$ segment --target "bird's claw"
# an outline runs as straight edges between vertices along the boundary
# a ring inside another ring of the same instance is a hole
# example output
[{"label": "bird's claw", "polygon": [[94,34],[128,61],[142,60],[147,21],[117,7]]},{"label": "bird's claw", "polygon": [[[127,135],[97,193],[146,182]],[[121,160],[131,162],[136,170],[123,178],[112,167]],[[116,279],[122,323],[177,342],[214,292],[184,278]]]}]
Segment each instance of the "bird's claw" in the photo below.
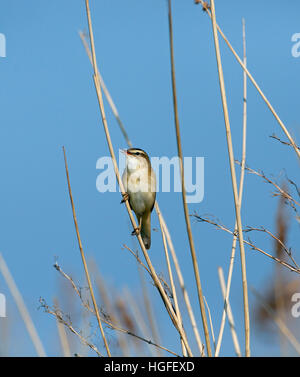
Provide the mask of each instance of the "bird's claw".
[{"label": "bird's claw", "polygon": [[125,194],[122,193],[123,198],[120,203],[121,204],[126,202],[129,198],[129,197],[128,193],[123,193]]},{"label": "bird's claw", "polygon": [[140,227],[136,228],[132,231],[131,235],[134,236],[135,235],[139,235],[140,233],[140,228],[138,228]]}]

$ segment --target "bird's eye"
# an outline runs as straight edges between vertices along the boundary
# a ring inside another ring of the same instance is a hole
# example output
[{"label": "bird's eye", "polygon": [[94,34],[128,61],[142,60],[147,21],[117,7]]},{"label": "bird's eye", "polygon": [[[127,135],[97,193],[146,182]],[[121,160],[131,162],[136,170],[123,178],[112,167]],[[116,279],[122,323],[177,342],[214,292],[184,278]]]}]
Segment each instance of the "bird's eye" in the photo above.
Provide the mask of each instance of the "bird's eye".
[{"label": "bird's eye", "polygon": [[140,153],[141,152],[136,152],[136,156],[137,154],[139,157]]}]

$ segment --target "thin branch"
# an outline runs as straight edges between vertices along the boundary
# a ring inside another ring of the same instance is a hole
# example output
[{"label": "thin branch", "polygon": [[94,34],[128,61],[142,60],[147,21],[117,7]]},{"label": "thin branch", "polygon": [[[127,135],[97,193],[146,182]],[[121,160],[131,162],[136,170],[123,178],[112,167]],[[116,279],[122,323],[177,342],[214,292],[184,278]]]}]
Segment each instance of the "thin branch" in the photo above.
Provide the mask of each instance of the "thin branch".
[{"label": "thin branch", "polygon": [[[281,128],[289,140],[295,151],[299,159],[300,157],[300,151],[297,146],[286,127],[282,121],[279,117],[275,110],[264,94],[255,80],[234,49],[224,34],[220,27],[216,24],[216,27],[218,31],[233,54],[238,62],[246,73],[249,78],[265,102],[275,118],[279,124]],[[212,13],[210,12],[206,2],[202,0],[197,0],[197,3],[201,3],[203,7],[203,8],[209,16],[211,19],[212,17]]]},{"label": "thin branch", "polygon": [[211,330],[212,340],[215,348],[216,344],[215,341],[214,330],[212,321],[211,312],[206,299],[204,295],[204,301],[207,309],[208,315]]},{"label": "thin branch", "polygon": [[[248,241],[244,239],[244,243],[248,245],[254,250],[258,251],[268,257],[282,265],[286,267],[292,271],[297,273],[300,274],[300,270],[288,263],[276,257],[265,251],[253,244],[249,238]],[[194,214],[193,216],[200,222],[205,222],[215,226],[215,227],[228,233],[232,235],[238,235],[223,225],[216,222],[207,218]]]},{"label": "thin branch", "polygon": [[[138,255],[138,253],[136,253],[130,248],[127,245],[123,244],[124,248],[128,250],[136,259],[139,264],[146,270],[152,279],[153,279],[151,272],[148,268],[141,260]],[[167,295],[167,291],[171,292],[171,290],[168,284],[165,279],[161,276],[158,276],[159,280],[160,280],[163,287],[165,287],[165,291]]]},{"label": "thin branch", "polygon": [[[300,203],[293,198],[289,193],[280,187],[277,183],[266,176],[263,171],[257,171],[249,167],[245,167],[245,170],[252,174],[256,175],[260,177],[268,183],[274,186],[275,188],[278,192],[272,195],[277,196],[282,195],[289,203],[293,209],[297,212],[297,208],[294,206],[300,206]],[[298,189],[294,182],[288,179],[290,183],[296,187],[298,193]],[[236,161],[237,164],[240,164],[240,161]]]},{"label": "thin branch", "polygon": [[[148,288],[146,283],[145,274],[142,268],[138,266],[138,269],[140,280],[143,299],[143,302],[145,309],[148,321],[154,341],[159,344],[161,343],[161,339],[158,327],[159,322],[155,316],[154,308],[151,304],[151,300],[150,300]],[[161,357],[163,356],[159,348],[156,348],[156,355],[157,357]]]},{"label": "thin branch", "polygon": [[91,343],[84,338],[72,325],[71,322],[63,318],[63,314],[61,312],[58,308],[54,309],[51,309],[47,304],[44,299],[40,298],[40,303],[45,312],[54,316],[56,319],[58,321],[65,326],[74,334],[79,338],[82,343],[92,349],[98,356],[103,357],[103,356],[99,351],[96,346]]},{"label": "thin branch", "polygon": [[[172,240],[167,226],[158,204],[157,200],[154,207],[158,217],[160,225],[162,224],[161,231],[165,233],[172,257],[181,289],[182,291],[187,310],[192,326],[192,327],[196,340],[201,356],[205,356],[205,352],[203,344],[200,336],[191,304],[187,290],[185,288],[184,280],[180,268]],[[127,132],[124,133],[123,130],[124,126],[120,119],[116,106],[112,99],[110,94],[107,88],[104,84],[104,82],[102,82],[103,91],[105,95],[113,113],[114,114],[123,134],[128,146],[131,147],[132,145],[127,135]],[[93,65],[90,49],[85,38],[84,34],[80,31],[80,37],[83,43],[88,56],[92,65]],[[139,263],[145,268],[148,269],[141,261],[137,255],[130,249],[124,245],[136,258]],[[151,273],[148,270],[148,272],[151,277]],[[99,75],[101,80],[100,72]]]},{"label": "thin branch", "polygon": [[199,270],[193,238],[191,228],[188,208],[186,200],[186,192],[185,188],[184,175],[183,156],[181,142],[179,120],[178,113],[176,88],[175,69],[174,57],[173,38],[172,16],[171,9],[171,0],[169,0],[168,3],[169,34],[170,40],[170,49],[171,71],[172,82],[173,100],[174,112],[176,135],[178,154],[180,164],[181,182],[182,199],[184,210],[185,219],[190,248],[197,288],[198,298],[199,301],[203,325],[208,356],[212,356],[210,342],[209,333],[206,315],[201,283]]},{"label": "thin branch", "polygon": [[[101,86],[109,104],[115,117],[117,121],[121,131],[127,143],[130,148],[132,147],[132,144],[128,136],[128,135],[119,115],[117,108],[109,92],[99,71],[98,72],[99,78]],[[79,31],[79,35],[81,39],[87,54],[90,60],[91,64],[93,64],[92,55],[91,56],[91,51],[86,40],[86,35],[81,31]]]},{"label": "thin branch", "polygon": [[211,0],[211,15],[216,55],[219,77],[220,88],[222,101],[227,141],[228,151],[230,163],[230,168],[232,183],[235,207],[237,227],[239,236],[242,276],[242,281],[244,304],[244,315],[245,337],[245,355],[250,357],[250,323],[249,312],[248,293],[246,271],[246,265],[243,235],[239,201],[236,176],[234,162],[234,156],[231,135],[230,125],[227,104],[224,80],[221,59],[218,36],[217,29],[215,10],[214,0]]}]

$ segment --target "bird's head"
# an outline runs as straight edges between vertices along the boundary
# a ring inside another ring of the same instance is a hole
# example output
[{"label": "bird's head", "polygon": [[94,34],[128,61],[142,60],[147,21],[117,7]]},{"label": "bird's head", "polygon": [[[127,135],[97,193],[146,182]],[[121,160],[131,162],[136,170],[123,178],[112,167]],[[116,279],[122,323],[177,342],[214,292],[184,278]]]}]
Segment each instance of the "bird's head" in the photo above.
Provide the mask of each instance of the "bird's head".
[{"label": "bird's head", "polygon": [[126,162],[128,170],[133,171],[140,168],[147,168],[150,166],[150,162],[149,157],[145,151],[141,149],[137,148],[130,148],[123,152],[126,154],[127,160]]}]

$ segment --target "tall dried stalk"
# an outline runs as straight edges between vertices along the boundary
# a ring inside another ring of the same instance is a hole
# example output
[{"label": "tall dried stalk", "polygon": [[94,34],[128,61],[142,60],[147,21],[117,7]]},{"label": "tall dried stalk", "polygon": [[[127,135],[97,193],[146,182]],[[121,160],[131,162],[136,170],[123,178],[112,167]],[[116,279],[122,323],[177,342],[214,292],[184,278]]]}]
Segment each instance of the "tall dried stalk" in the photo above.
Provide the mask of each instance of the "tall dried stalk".
[{"label": "tall dried stalk", "polygon": [[78,337],[82,344],[83,344],[91,348],[98,356],[102,357],[105,356],[101,354],[95,345],[91,343],[83,336],[82,337],[81,331],[77,331],[73,326],[70,320],[64,316],[61,310],[57,307],[52,308],[47,305],[46,301],[42,298],[40,298],[40,304],[46,313],[50,314],[55,317],[57,321],[58,321],[65,326],[74,334]]},{"label": "tall dried stalk", "polygon": [[171,9],[171,0],[169,0],[168,3],[169,34],[170,38],[170,48],[171,70],[172,81],[173,99],[174,112],[176,135],[177,144],[180,167],[181,179],[182,199],[183,203],[186,226],[189,242],[193,265],[197,288],[198,296],[200,307],[204,331],[207,350],[208,356],[212,356],[211,350],[209,333],[205,308],[198,264],[191,228],[188,208],[186,200],[186,195],[184,177],[184,173],[183,158],[181,142],[179,120],[178,114],[177,99],[176,87],[175,70],[174,58],[173,39],[172,16]]},{"label": "tall dried stalk", "polygon": [[[217,23],[216,28],[235,57],[238,62],[246,73],[249,78],[257,90],[275,118],[279,124],[281,128],[287,137],[295,151],[299,159],[300,157],[300,151],[297,145],[286,127],[265,95],[253,77],[236,52],[226,37],[221,29]],[[196,0],[196,3],[201,3],[204,9],[212,19],[212,12],[210,12],[205,1],[201,0]]]},{"label": "tall dried stalk", "polygon": [[[60,341],[62,349],[63,355],[65,357],[71,357],[71,355],[69,343],[67,337],[66,331],[65,330],[65,326],[57,319],[56,323]],[[55,307],[59,307],[58,302],[58,301],[55,297],[53,301]]]},{"label": "tall dried stalk", "polygon": [[[99,78],[101,86],[109,104],[116,119],[122,133],[127,143],[130,148],[132,147],[132,144],[127,133],[122,121],[120,117],[116,106],[109,92],[101,75],[99,71],[98,72]],[[79,31],[79,35],[81,39],[91,63],[93,65],[92,55],[91,54],[91,50],[90,50],[84,34],[82,31]]]},{"label": "tall dried stalk", "polygon": [[[182,317],[178,303],[178,300],[175,286],[173,276],[170,260],[168,250],[165,233],[163,229],[163,228],[160,217],[159,218],[160,225],[162,232],[162,237],[166,260],[169,277],[171,289],[173,297],[175,309],[176,313],[177,313],[178,319],[181,323],[182,327],[183,327]],[[186,356],[186,351],[182,340],[181,338],[181,343],[182,347],[183,355]]]},{"label": "tall dried stalk", "polygon": [[241,260],[243,293],[244,303],[244,314],[245,336],[245,355],[250,357],[250,323],[249,314],[248,293],[246,271],[246,264],[241,217],[240,212],[240,206],[238,194],[234,157],[232,142],[230,125],[227,104],[224,79],[219,44],[216,22],[216,20],[214,0],[211,0],[211,16],[212,24],[218,70],[220,87],[223,109],[226,132],[228,150],[230,166],[231,177],[233,190],[235,209],[237,226],[238,230]]},{"label": "tall dried stalk", "polygon": [[[225,298],[224,301],[224,305],[218,339],[215,354],[215,356],[218,356],[220,350],[221,344],[225,323],[227,308],[227,304],[229,297],[234,263],[236,250],[237,238],[236,231],[237,233],[237,221],[235,221],[235,230],[232,244],[230,262],[227,281]],[[243,190],[245,170],[246,152],[246,140],[247,118],[247,76],[244,70],[243,77],[243,129],[242,152],[242,157],[240,177],[239,190],[239,205],[241,209],[242,201]],[[245,67],[247,63],[246,52],[245,23],[243,18],[243,48],[244,62]]]},{"label": "tall dried stalk", "polygon": [[74,224],[75,226],[78,243],[83,264],[87,281],[93,304],[101,335],[103,339],[107,354],[110,358],[111,354],[109,348],[103,329],[100,316],[99,313],[97,304],[95,298],[87,265],[81,241],[76,215],[74,203],[71,188],[69,176],[68,166],[66,156],[65,148],[63,146],[64,159],[65,163],[65,167],[67,179],[69,195],[72,209]]},{"label": "tall dried stalk", "polygon": [[[99,72],[97,66],[94,42],[94,38],[92,28],[89,0],[85,0],[86,7],[86,11],[88,22],[90,42],[91,44],[91,50],[93,65],[93,71],[94,69],[93,78],[95,87],[103,125],[107,142],[112,160],[115,172],[122,195],[125,196],[125,190],[118,168],[114,151],[111,140],[106,118],[104,109],[103,100],[99,76]],[[181,325],[165,292],[158,278],[140,234],[138,233],[136,236],[138,240],[148,266],[151,272],[151,275],[156,286],[162,298],[166,308],[175,327],[178,331],[183,340],[189,356],[192,356],[192,353]],[[125,200],[125,205],[131,221],[133,228],[137,228],[136,222],[131,210],[128,200]]]}]

